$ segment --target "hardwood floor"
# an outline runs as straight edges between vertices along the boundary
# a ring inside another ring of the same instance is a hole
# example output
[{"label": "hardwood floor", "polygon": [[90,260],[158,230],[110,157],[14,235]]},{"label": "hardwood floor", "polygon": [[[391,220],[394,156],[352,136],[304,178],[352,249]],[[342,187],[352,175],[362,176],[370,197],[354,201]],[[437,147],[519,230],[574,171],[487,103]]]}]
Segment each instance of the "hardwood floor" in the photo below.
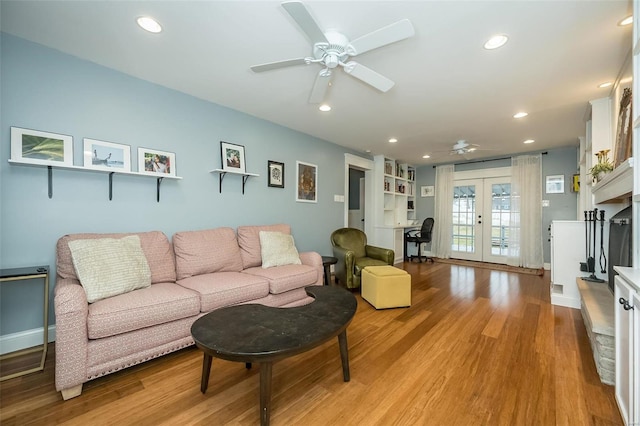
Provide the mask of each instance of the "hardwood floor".
[{"label": "hardwood floor", "polygon": [[[347,332],[350,350],[351,382],[343,382],[337,339],[306,353],[276,363],[273,368],[272,425],[622,425],[614,397],[614,388],[600,383],[579,310],[552,306],[549,300],[549,278],[438,263],[404,264],[404,268],[412,274],[412,308],[376,311],[358,295],[358,311]],[[259,425],[259,366],[247,371],[242,364],[214,359],[208,392],[204,396],[200,391],[202,353],[193,347],[87,383],[80,397],[64,402],[54,388],[54,348],[52,344],[45,371],[0,382],[0,422],[3,426],[40,424],[97,425],[167,425],[210,424]]]}]

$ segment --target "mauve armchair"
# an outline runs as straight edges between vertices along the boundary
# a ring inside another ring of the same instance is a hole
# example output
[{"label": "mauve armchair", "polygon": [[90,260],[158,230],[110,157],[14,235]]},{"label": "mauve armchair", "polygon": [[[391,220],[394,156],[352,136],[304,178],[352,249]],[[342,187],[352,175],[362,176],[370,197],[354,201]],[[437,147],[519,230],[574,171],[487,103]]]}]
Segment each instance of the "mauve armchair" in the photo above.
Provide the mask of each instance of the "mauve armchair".
[{"label": "mauve armchair", "polygon": [[366,234],[360,230],[355,228],[342,228],[334,231],[331,235],[331,241],[333,248],[333,255],[339,260],[335,266],[335,277],[337,283],[341,283],[349,289],[359,288],[361,283],[361,273],[364,268],[368,266],[374,266],[393,265],[394,259],[394,250],[368,245]]}]

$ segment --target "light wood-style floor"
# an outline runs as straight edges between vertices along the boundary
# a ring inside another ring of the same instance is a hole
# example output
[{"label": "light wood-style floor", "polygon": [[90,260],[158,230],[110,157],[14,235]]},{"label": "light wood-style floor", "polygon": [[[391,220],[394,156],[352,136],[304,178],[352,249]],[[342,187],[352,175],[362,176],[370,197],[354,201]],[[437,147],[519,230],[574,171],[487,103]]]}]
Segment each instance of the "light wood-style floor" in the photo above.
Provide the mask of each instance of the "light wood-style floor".
[{"label": "light wood-style floor", "polygon": [[[404,268],[412,274],[412,308],[376,311],[358,295],[358,311],[348,330],[352,381],[343,383],[337,340],[300,355],[275,363],[273,370],[272,425],[622,425],[614,397],[614,387],[600,384],[579,310],[552,306],[548,296],[549,278],[445,264],[405,264]],[[214,359],[209,388],[205,395],[200,393],[201,353],[193,347],[87,383],[80,397],[64,402],[54,388],[54,350],[53,346],[44,371],[0,383],[0,422],[3,426],[39,424],[100,425],[180,425],[197,424],[220,425],[259,425],[259,366],[247,371],[242,364]]]}]

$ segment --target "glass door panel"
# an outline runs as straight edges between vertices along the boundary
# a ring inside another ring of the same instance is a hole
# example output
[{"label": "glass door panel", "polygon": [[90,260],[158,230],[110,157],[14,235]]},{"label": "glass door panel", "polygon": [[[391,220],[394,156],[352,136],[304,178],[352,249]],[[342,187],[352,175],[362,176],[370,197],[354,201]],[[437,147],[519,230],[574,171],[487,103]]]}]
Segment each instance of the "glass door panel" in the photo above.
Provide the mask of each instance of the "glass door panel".
[{"label": "glass door panel", "polygon": [[510,211],[510,200],[511,190],[510,183],[508,178],[484,179],[484,187],[488,206],[491,210],[484,213],[486,217],[490,218],[486,225],[484,232],[487,232],[490,237],[488,242],[483,249],[483,261],[497,263],[506,263],[506,256],[508,255],[509,235]]},{"label": "glass door panel", "polygon": [[477,216],[482,210],[482,188],[477,185],[477,180],[471,181],[456,181],[454,186],[453,205],[452,232],[452,257],[457,258],[471,260],[481,260],[482,256],[482,231],[479,225]]}]

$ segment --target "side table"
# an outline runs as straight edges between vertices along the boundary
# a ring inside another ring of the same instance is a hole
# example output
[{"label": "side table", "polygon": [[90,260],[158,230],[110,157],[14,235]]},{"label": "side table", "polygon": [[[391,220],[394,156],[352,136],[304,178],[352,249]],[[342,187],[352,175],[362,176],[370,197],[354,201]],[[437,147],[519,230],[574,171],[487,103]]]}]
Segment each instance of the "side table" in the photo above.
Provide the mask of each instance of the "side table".
[{"label": "side table", "polygon": [[336,257],[328,256],[322,256],[322,260],[324,269],[324,285],[326,286],[330,285],[330,278],[331,274],[330,270],[330,266],[335,264],[339,261]]},{"label": "side table", "polygon": [[39,367],[36,367],[10,374],[6,376],[0,377],[0,381],[2,381],[38,371],[43,371],[47,352],[48,336],[48,312],[49,290],[49,266],[40,266],[5,269],[0,269],[0,284],[4,282],[25,280],[34,279],[43,279],[44,283],[43,324],[44,322],[43,333],[43,343],[42,348],[38,346],[10,353],[0,357],[0,360],[9,358],[24,354],[42,351],[42,355]]}]

